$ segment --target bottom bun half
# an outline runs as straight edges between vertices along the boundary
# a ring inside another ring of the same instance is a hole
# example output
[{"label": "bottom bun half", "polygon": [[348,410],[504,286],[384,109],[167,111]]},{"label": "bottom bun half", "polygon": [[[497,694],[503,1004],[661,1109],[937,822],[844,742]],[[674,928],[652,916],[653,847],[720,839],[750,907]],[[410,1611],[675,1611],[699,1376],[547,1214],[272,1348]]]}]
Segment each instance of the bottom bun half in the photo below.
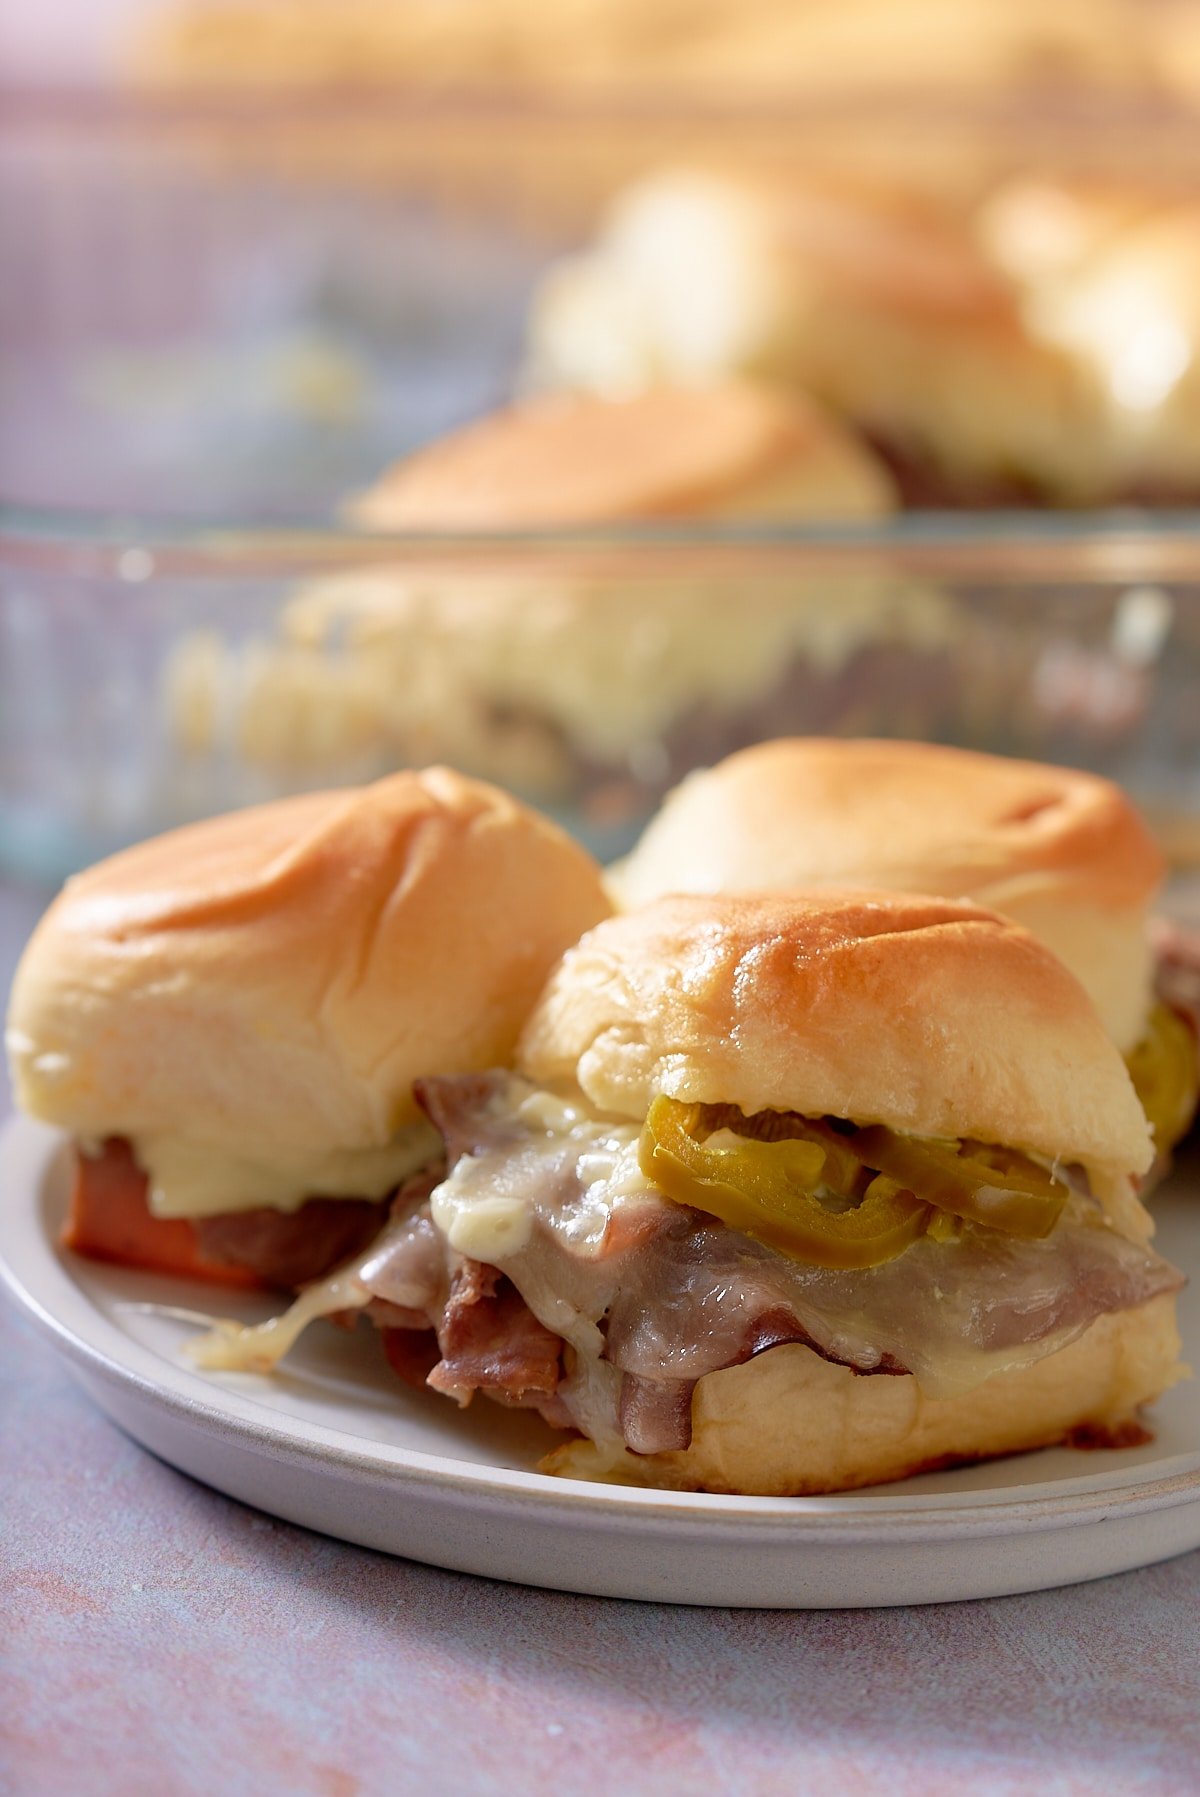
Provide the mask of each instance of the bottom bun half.
[{"label": "bottom bun half", "polygon": [[1058,1444],[1073,1438],[1103,1446],[1136,1437],[1139,1410],[1188,1373],[1180,1364],[1174,1294],[1164,1294],[1137,1308],[1102,1316],[1075,1342],[1020,1371],[998,1375],[949,1400],[927,1398],[912,1375],[865,1376],[824,1360],[803,1345],[779,1345],[742,1365],[708,1375],[697,1385],[692,1404],[693,1442],[684,1450],[643,1457],[621,1454],[619,1465],[603,1464],[601,1452],[589,1442],[572,1442],[552,1453],[542,1468],[567,1477],[603,1477],[669,1488],[744,1495],[789,1496],[822,1494],[897,1480],[925,1471]]}]

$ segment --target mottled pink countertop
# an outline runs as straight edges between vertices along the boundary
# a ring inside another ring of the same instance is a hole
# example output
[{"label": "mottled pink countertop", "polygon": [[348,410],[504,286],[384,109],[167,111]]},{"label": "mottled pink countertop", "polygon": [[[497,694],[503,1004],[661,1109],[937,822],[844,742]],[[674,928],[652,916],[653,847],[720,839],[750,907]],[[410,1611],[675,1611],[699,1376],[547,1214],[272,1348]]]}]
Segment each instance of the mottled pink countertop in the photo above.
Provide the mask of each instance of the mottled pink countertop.
[{"label": "mottled pink countertop", "polygon": [[[1066,1591],[925,1609],[816,1613],[692,1611],[527,1590],[393,1560],[273,1521],[209,1491],[139,1450],[100,1415],[10,1305],[0,1302],[0,1588],[3,1598],[0,1790],[24,1797],[257,1797],[281,1791],[301,1797],[469,1797],[485,1793],[679,1794],[778,1793],[780,1797],[934,1797],[965,1792],[1045,1797],[1200,1792],[1200,1554]],[[0,885],[0,991],[35,906]]]}]

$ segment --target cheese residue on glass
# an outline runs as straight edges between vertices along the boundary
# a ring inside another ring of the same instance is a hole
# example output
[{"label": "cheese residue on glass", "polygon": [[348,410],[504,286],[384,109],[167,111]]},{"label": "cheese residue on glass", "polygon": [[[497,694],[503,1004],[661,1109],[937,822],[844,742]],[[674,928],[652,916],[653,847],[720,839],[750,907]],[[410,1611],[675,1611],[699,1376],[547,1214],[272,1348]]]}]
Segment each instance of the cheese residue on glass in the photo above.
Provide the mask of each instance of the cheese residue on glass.
[{"label": "cheese residue on glass", "polygon": [[958,622],[943,595],[879,570],[843,576],[836,606],[829,606],[825,584],[814,579],[759,593],[753,605],[734,613],[728,581],[642,583],[427,580],[377,571],[330,577],[298,592],[284,609],[275,638],[242,646],[200,632],[180,640],[166,675],[166,703],[177,738],[195,751],[229,741],[251,762],[306,769],[349,758],[369,772],[377,763],[432,752],[456,765],[481,764],[556,791],[576,755],[624,764],[631,752],[653,744],[700,705],[736,712],[775,690],[782,669],[798,658],[818,674],[837,675],[866,647],[895,641],[929,653],[954,640]]}]

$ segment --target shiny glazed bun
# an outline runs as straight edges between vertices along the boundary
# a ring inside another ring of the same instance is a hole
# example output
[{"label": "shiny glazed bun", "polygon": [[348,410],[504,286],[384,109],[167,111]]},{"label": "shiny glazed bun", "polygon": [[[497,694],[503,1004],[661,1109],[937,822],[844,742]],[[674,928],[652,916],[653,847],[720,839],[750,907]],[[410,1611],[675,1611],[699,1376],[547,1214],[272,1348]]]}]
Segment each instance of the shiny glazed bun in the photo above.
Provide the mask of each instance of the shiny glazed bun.
[{"label": "shiny glazed bun", "polygon": [[696,165],[656,169],[619,190],[602,221],[594,248],[552,267],[533,306],[530,375],[535,384],[572,386],[600,392],[629,392],[663,381],[704,384],[741,372],[778,379],[837,378],[819,336],[832,328],[840,355],[843,324],[868,316],[876,325],[892,317],[952,331],[960,324],[1008,320],[1013,316],[1009,291],[951,215],[922,197],[868,183],[843,183],[817,172],[805,180],[749,177]]},{"label": "shiny glazed bun", "polygon": [[301,796],[184,828],[117,855],[70,880],[33,935],[15,979],[6,1037],[17,1101],[28,1113],[85,1138],[128,1136],[159,1191],[158,1214],[200,1214],[254,1201],[287,1207],[312,1194],[378,1196],[396,1182],[397,1147],[418,1117],[410,1086],[417,1075],[503,1064],[552,962],[608,909],[591,857],[546,820],[496,789],[442,769],[400,773],[365,788]]},{"label": "shiny glazed bun", "polygon": [[770,1109],[839,1117],[932,1138],[975,1138],[1086,1166],[1115,1178],[1145,1171],[1153,1157],[1148,1131],[1126,1070],[1081,987],[1042,944],[1018,927],[974,904],[912,895],[824,892],[670,897],[600,924],[562,958],[523,1032],[517,1058],[522,1071],[546,1086],[574,1082],[600,1111],[641,1119],[659,1093],[687,1103],[732,1103],[748,1114]]},{"label": "shiny glazed bun", "polygon": [[685,781],[668,798],[631,855],[609,877],[620,903],[632,907],[667,891],[743,891],[828,886],[874,887],[972,898],[1020,922],[1049,946],[1087,989],[1106,1028],[1123,1051],[1133,1048],[1143,1032],[1151,997],[1152,963],[1146,928],[1147,909],[1164,875],[1163,858],[1142,818],[1117,786],[1091,774],[927,744],[817,739],[785,739],[752,747]]},{"label": "shiny glazed bun", "polygon": [[889,474],[867,448],[808,401],[731,380],[701,391],[662,386],[625,400],[566,394],[530,399],[467,425],[397,464],[350,507],[354,520],[369,527],[396,530],[473,530],[535,528],[687,516],[878,516],[896,508]]}]

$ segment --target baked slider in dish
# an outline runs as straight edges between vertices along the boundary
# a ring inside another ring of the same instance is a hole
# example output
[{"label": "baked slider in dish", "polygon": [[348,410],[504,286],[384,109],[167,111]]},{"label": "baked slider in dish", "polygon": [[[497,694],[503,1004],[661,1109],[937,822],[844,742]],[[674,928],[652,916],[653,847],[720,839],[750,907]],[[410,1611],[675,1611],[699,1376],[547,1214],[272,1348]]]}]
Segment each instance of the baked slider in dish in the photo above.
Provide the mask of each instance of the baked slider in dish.
[{"label": "baked slider in dish", "polygon": [[392,1366],[465,1404],[477,1393],[533,1408],[572,1436],[543,1463],[551,1472],[734,1492],[797,1493],[839,1489],[1067,1439],[1114,1443],[1139,1437],[1138,1411],[1179,1376],[1173,1299],[1181,1277],[1146,1244],[1152,1226],[1134,1188],[1153,1151],[1128,1075],[1079,985],[1028,933],[969,903],[901,895],[677,897],[600,924],[561,960],[524,1029],[515,1071],[425,1078],[417,1092],[445,1141],[448,1176],[401,1201],[370,1251],[272,1325],[217,1328],[195,1351],[208,1367],[268,1367],[319,1310],[360,1308],[381,1324]]},{"label": "baked slider in dish", "polygon": [[1144,820],[1119,786],[1084,772],[918,742],[801,738],[762,743],[688,778],[668,798],[629,857],[609,873],[619,903],[630,908],[667,892],[751,891],[850,885],[969,898],[1016,920],[1044,942],[1085,987],[1107,1031],[1129,1062],[1162,1158],[1179,1138],[1196,1112],[1197,1082],[1196,1019],[1156,995],[1156,963],[1149,930],[1150,910],[1166,873],[1164,859]]},{"label": "baked slider in dish", "polygon": [[974,235],[987,257],[1025,298],[1033,298],[1049,284],[1080,269],[1115,236],[1164,206],[1167,196],[1146,181],[1052,177],[1023,173],[999,182],[985,197],[973,215]]},{"label": "baked slider in dish", "polygon": [[460,428],[397,463],[346,509],[354,522],[379,530],[459,531],[544,529],[651,519],[715,518],[852,520],[884,517],[896,506],[890,475],[868,448],[812,401],[732,378],[701,390],[665,384],[626,398],[564,393],[533,396]]},{"label": "baked slider in dish", "polygon": [[1078,265],[1029,295],[1025,310],[1031,330],[1048,346],[1073,356],[1102,399],[1095,427],[1096,442],[1110,461],[1109,485],[1117,492],[1155,504],[1193,502],[1200,487],[1200,374],[1196,371],[1200,331],[1200,207],[1192,200],[1151,209],[1108,234]]},{"label": "baked slider in dish", "polygon": [[16,1098],[26,1113],[69,1132],[80,1150],[66,1245],[96,1257],[214,1281],[295,1288],[361,1249],[383,1224],[390,1194],[440,1155],[440,1144],[412,1096],[416,1076],[504,1064],[552,963],[609,909],[592,859],[551,824],[496,789],[435,769],[400,774],[365,789],[307,795],[190,826],[123,852],[70,880],[33,935],[15,977],[6,1037]]},{"label": "baked slider in dish", "polygon": [[[894,485],[876,457],[805,399],[732,380],[704,392],[662,388],[627,401],[558,395],[509,407],[437,441],[388,471],[352,505],[356,520],[382,532],[456,531],[464,553],[425,558],[411,541],[389,561],[308,582],[287,598],[272,636],[246,642],[196,634],[181,642],[167,670],[165,702],[187,760],[231,756],[269,779],[366,779],[392,766],[444,759],[542,801],[570,802],[596,820],[636,819],[686,769],[760,736],[765,712],[787,727],[829,728],[867,706],[892,730],[929,716],[942,701],[957,614],[947,597],[866,557],[835,573],[756,577],[700,550],[664,556],[633,546],[618,525],[686,518],[702,524],[764,516],[869,522],[895,510]],[[578,527],[593,533],[587,542],[515,544],[473,556],[468,542],[483,532],[557,531]]]},{"label": "baked slider in dish", "polygon": [[[628,99],[631,89],[661,102],[684,93],[752,106],[766,96],[791,99],[832,88],[837,96],[951,93],[957,99],[1047,83],[1109,91],[1148,86],[1146,26],[1121,0],[1062,0],[1052,9],[1027,0],[847,0],[840,6],[749,1],[732,10],[725,0],[696,0],[650,9],[631,0],[569,0],[550,8],[538,0],[408,0],[402,7],[377,0],[175,0],[138,11],[130,50],[134,77],[157,88],[213,91],[328,88],[340,93],[388,89],[480,96],[527,97],[531,90]],[[896,158],[898,145],[888,136],[880,153]],[[554,163],[554,138],[540,161]]]},{"label": "baked slider in dish", "polygon": [[739,374],[801,388],[884,447],[901,478],[906,502],[969,503],[1036,497],[1087,503],[1103,495],[1109,465],[1092,444],[1101,409],[1093,375],[1074,355],[1027,329],[1015,287],[987,258],[955,208],[875,183],[722,173],[699,166],[652,171],[617,194],[590,248],[550,267],[531,307],[526,378],[530,385],[627,394],[664,381],[701,386]]}]

